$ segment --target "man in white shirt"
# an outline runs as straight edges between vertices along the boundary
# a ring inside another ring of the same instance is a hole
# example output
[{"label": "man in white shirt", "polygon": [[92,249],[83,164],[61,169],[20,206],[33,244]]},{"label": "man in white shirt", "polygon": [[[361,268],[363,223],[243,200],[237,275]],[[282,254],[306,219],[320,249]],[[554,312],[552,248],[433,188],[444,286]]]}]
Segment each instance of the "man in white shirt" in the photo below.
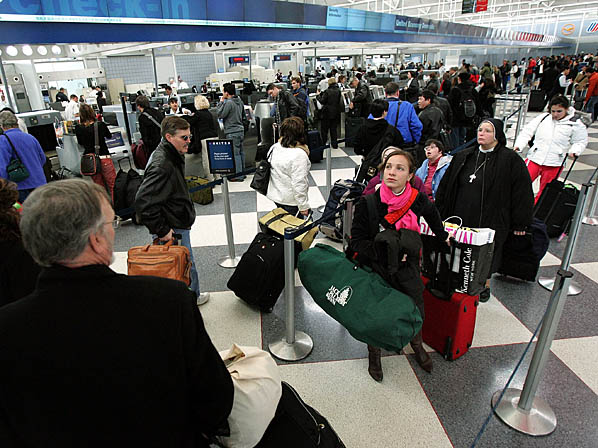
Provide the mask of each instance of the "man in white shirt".
[{"label": "man in white shirt", "polygon": [[185,108],[179,106],[177,97],[172,97],[169,101],[169,105],[170,107],[166,113],[166,115],[180,115],[184,114],[187,115],[191,115],[191,111]]},{"label": "man in white shirt", "polygon": [[79,104],[77,95],[70,95],[70,100],[65,109],[64,113],[66,121],[72,121],[79,117]]},{"label": "man in white shirt", "polygon": [[184,81],[183,81],[181,76],[178,76],[178,89],[189,89],[189,88],[188,84]]},{"label": "man in white shirt", "polygon": [[510,83],[509,90],[513,90],[515,88],[518,81],[519,76],[519,68],[516,60],[514,60],[511,67],[510,74]]}]

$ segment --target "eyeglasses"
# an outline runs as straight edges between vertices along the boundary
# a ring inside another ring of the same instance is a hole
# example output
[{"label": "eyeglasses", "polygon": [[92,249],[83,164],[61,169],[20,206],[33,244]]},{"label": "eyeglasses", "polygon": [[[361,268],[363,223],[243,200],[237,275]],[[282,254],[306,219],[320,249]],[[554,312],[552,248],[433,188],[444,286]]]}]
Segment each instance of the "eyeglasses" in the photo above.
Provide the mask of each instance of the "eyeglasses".
[{"label": "eyeglasses", "polygon": [[118,228],[119,227],[122,220],[122,218],[116,215],[112,221],[105,222],[104,224],[111,224],[114,229]]}]

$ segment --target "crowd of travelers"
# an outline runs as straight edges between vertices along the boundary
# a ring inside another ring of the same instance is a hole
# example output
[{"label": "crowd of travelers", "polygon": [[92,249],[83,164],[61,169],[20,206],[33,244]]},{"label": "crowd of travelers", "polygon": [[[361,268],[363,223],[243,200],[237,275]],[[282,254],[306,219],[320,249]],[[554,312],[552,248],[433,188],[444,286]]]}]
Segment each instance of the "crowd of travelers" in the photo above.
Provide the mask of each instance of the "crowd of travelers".
[{"label": "crowd of travelers", "polygon": [[[136,98],[141,134],[151,154],[135,199],[136,216],[149,232],[148,241],[168,242],[177,235],[192,257],[190,288],[175,280],[120,275],[111,270],[115,233],[120,221],[113,208],[115,169],[105,144],[111,133],[86,104],[78,106],[76,136],[86,153],[97,152],[101,164],[91,183],[80,178],[46,183],[43,170],[47,159],[36,138],[20,130],[18,119],[12,111],[0,112],[0,243],[3,255],[0,270],[0,436],[7,446],[72,446],[77,441],[89,446],[128,445],[169,446],[208,446],[209,437],[225,434],[233,403],[233,386],[230,374],[211,341],[198,308],[209,300],[209,293],[202,291],[189,233],[197,215],[185,179],[185,156],[190,149],[201,152],[201,139],[216,134],[205,97],[197,97],[195,114],[180,113],[174,96],[168,117],[151,108],[147,97]],[[533,181],[540,176],[539,196],[547,184],[559,175],[567,158],[581,155],[588,143],[587,130],[566,95],[571,93],[591,111],[598,100],[598,80],[593,56],[560,56],[508,62],[499,67],[464,64],[447,70],[438,62],[439,76],[423,77],[423,67],[413,67],[404,90],[395,81],[384,85],[385,99],[372,100],[365,76],[358,73],[330,73],[316,96],[322,107],[322,139],[338,147],[336,131],[340,118],[340,87],[350,86],[356,90],[349,108],[363,122],[355,137],[354,152],[365,160],[375,151],[377,168],[356,206],[350,245],[365,266],[377,259],[376,237],[381,231],[402,231],[407,247],[402,262],[409,277],[403,292],[411,297],[425,319],[420,273],[420,217],[424,217],[441,244],[452,244],[441,220],[458,215],[466,227],[494,229],[496,233],[491,268],[479,301],[490,299],[490,278],[499,268],[506,239],[523,236],[531,223],[534,204]],[[306,141],[307,97],[301,87],[302,77],[294,77],[289,91],[272,84],[265,88],[276,104],[274,112],[280,135],[267,154],[272,169],[267,197],[291,214],[309,215],[309,148]],[[513,148],[508,148],[503,122],[493,117],[494,94],[531,85],[545,92],[548,108],[521,129]],[[244,105],[231,84],[226,84],[216,112],[233,144],[238,173],[243,170]],[[410,341],[418,364],[430,374],[434,364],[424,349],[421,332]],[[383,379],[380,348],[368,344],[368,372],[377,382]],[[377,225],[365,198],[374,197]],[[449,152],[472,138],[475,142],[453,154]],[[517,153],[530,146],[525,160]]]}]

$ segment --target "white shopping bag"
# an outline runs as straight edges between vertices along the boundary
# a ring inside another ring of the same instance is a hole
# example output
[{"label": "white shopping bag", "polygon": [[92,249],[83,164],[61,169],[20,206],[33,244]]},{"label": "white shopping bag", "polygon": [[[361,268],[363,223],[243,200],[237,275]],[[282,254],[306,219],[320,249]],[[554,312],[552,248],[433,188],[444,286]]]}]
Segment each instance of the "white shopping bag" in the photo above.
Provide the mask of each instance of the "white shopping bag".
[{"label": "white shopping bag", "polygon": [[[475,228],[463,227],[463,226],[445,221],[444,226],[445,229],[456,241],[477,246],[481,246],[494,242],[495,230],[488,228]],[[428,224],[422,216],[420,223],[420,232],[424,235],[434,235]]]},{"label": "white shopping bag", "polygon": [[234,386],[234,397],[232,410],[228,420],[230,431],[230,437],[219,437],[219,441],[228,448],[252,448],[260,441],[274,416],[282,394],[282,388],[280,374],[277,366],[270,354],[256,347],[247,347],[234,344],[231,349],[219,352],[232,378]]}]

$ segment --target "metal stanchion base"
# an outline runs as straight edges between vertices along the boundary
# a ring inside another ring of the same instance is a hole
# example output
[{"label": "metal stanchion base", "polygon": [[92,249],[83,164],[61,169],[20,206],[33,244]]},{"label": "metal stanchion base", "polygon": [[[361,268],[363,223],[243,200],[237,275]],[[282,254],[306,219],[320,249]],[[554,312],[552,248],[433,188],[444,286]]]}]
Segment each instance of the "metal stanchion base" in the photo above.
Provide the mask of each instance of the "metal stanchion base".
[{"label": "metal stanchion base", "polygon": [[230,256],[227,256],[220,258],[218,262],[219,266],[220,266],[224,268],[236,268],[239,263],[241,257],[239,256],[232,258]]},{"label": "metal stanchion base", "polygon": [[594,226],[598,225],[598,218],[590,217],[585,217],[584,219],[583,217],[582,223],[585,224],[589,225]]},{"label": "metal stanchion base", "polygon": [[281,340],[269,344],[269,351],[276,357],[285,361],[297,361],[306,358],[311,352],[313,348],[313,341],[310,336],[300,331],[295,331],[295,341],[292,345],[286,342],[286,337],[282,337]]},{"label": "metal stanchion base", "polygon": [[[538,283],[547,290],[552,291],[554,285],[555,279],[550,277],[538,277]],[[567,294],[568,296],[572,296],[579,295],[583,291],[581,287],[577,282],[571,281]]]},{"label": "metal stanchion base", "polygon": [[[518,407],[519,400],[522,391],[518,389],[510,388],[506,391],[499,405],[495,411],[496,415],[506,424],[516,430],[529,435],[536,436],[543,436],[551,434],[556,428],[557,424],[556,416],[546,401],[541,398],[536,396],[533,401],[531,411],[526,411]],[[492,406],[494,407],[502,391],[497,391],[492,398]]]}]

